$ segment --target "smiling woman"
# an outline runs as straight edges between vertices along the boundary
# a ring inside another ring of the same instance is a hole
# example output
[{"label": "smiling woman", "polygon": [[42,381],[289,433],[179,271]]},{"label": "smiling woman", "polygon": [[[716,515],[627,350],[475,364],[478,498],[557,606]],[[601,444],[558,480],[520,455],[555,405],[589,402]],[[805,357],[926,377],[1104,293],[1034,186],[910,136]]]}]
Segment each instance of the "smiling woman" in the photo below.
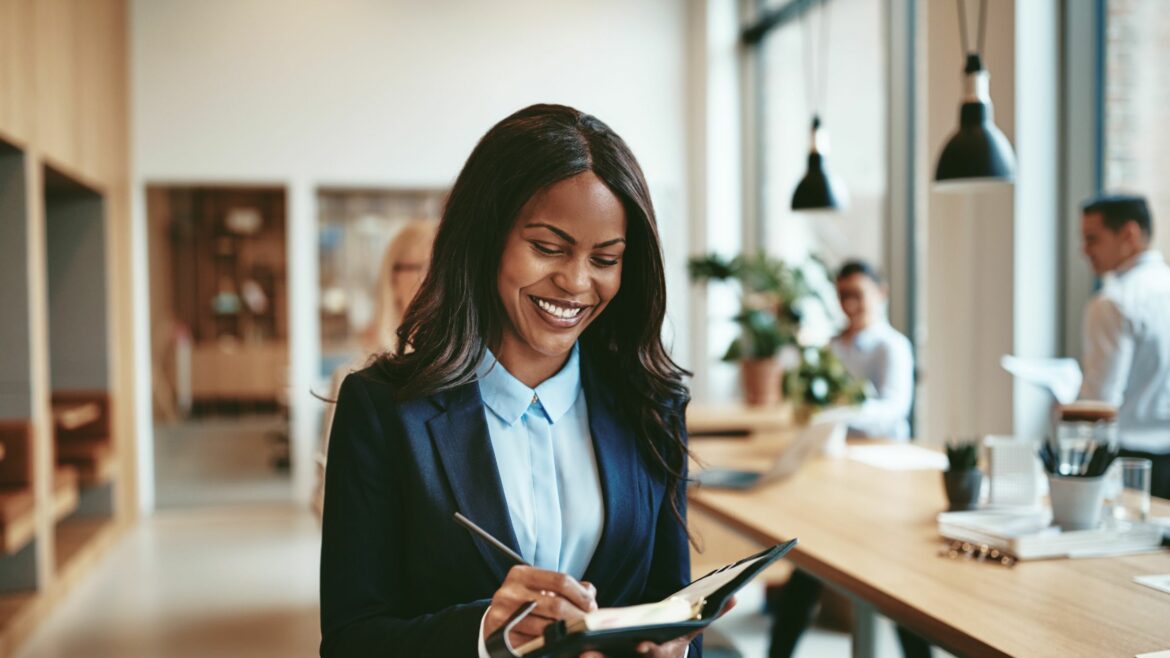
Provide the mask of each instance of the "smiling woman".
[{"label": "smiling woman", "polygon": [[[687,464],[684,371],[671,360],[660,339],[665,310],[664,271],[654,212],[643,174],[625,142],[600,120],[564,106],[538,105],[521,110],[492,127],[473,151],[454,185],[437,234],[429,271],[399,328],[397,350],[347,378],[339,394],[328,459],[321,574],[322,656],[409,655],[486,656],[485,640],[530,600],[539,602],[534,612],[512,628],[509,639],[516,645],[535,637],[552,621],[576,619],[597,607],[660,601],[690,580],[683,483]],[[451,521],[454,512],[463,513],[523,559],[519,567]],[[699,656],[699,639],[688,637],[643,649],[650,656]]]},{"label": "smiling woman", "polygon": [[523,208],[504,245],[497,288],[509,321],[502,335],[498,356],[503,363],[516,365],[508,370],[524,383],[534,387],[562,367],[565,356],[591,321],[600,315],[620,289],[627,221],[621,202],[593,172],[585,172],[559,182],[536,194]]}]

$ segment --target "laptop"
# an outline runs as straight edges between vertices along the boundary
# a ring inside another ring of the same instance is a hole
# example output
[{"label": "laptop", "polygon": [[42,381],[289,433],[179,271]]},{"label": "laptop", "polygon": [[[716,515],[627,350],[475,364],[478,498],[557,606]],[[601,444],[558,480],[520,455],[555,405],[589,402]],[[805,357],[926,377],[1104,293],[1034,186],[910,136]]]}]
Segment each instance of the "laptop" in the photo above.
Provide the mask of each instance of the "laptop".
[{"label": "laptop", "polygon": [[776,458],[769,469],[765,471],[755,471],[718,468],[708,468],[694,475],[692,479],[695,485],[703,487],[739,490],[746,490],[770,482],[781,480],[791,475],[812,457],[823,450],[825,446],[844,440],[848,428],[843,422],[817,422],[804,429]]}]

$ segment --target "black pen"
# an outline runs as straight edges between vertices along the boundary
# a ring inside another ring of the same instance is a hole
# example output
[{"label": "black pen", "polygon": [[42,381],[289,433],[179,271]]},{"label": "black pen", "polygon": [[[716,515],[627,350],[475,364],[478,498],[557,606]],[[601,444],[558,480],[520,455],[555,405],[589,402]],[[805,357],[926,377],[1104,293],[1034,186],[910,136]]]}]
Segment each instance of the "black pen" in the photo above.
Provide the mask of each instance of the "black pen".
[{"label": "black pen", "polygon": [[466,517],[459,512],[455,512],[454,517],[456,521],[481,538],[510,559],[514,565],[523,566],[531,566],[517,553]]}]

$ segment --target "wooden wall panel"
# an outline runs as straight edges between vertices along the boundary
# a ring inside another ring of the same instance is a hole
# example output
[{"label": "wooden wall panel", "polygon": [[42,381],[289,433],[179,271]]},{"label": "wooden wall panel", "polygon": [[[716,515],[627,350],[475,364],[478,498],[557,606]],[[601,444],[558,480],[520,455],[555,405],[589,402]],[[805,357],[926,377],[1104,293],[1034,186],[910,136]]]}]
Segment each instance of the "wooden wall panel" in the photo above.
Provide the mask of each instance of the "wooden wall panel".
[{"label": "wooden wall panel", "polygon": [[125,131],[119,129],[120,119],[124,117],[124,106],[119,103],[119,96],[111,90],[124,89],[125,62],[119,60],[125,49],[119,46],[125,41],[124,31],[118,27],[124,17],[117,9],[123,4],[117,0],[85,0],[75,5],[77,14],[75,25],[78,55],[77,80],[78,106],[74,120],[78,125],[78,167],[86,176],[108,183],[117,176],[120,162],[124,166],[123,148],[126,141]]},{"label": "wooden wall panel", "polygon": [[34,31],[35,110],[37,143],[44,154],[60,166],[72,169],[71,173],[78,172],[78,126],[79,88],[77,82],[79,74],[77,43],[75,32],[78,5],[72,0],[37,0],[34,4],[35,23]]},{"label": "wooden wall panel", "polygon": [[33,0],[0,0],[0,130],[8,139],[22,144],[32,137],[33,130],[32,116],[33,82],[32,50]]},{"label": "wooden wall panel", "polygon": [[107,298],[109,302],[109,354],[111,367],[112,441],[120,465],[115,514],[121,520],[132,519],[136,515],[138,497],[134,394],[135,389],[134,346],[136,341],[133,323],[133,285],[130,169],[129,16],[128,0],[74,0],[84,6],[81,41],[89,64],[82,67],[87,76],[81,88],[86,112],[79,118],[81,139],[82,166],[92,170],[104,188],[106,205],[107,271]]}]

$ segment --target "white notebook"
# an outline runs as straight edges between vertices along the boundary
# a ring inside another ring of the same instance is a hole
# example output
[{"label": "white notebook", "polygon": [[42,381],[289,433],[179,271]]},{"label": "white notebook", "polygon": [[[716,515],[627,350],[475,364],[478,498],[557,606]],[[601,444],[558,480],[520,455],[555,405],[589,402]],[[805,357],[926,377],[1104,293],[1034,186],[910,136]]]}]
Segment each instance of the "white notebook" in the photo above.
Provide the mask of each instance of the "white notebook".
[{"label": "white notebook", "polygon": [[1154,524],[1129,524],[1105,525],[1095,530],[1065,531],[1051,524],[1051,512],[1046,509],[1029,510],[983,510],[940,513],[937,519],[940,534],[944,537],[999,549],[1021,560],[1066,557],[1072,558],[1117,555],[1155,550],[1161,546],[1162,529]]}]

